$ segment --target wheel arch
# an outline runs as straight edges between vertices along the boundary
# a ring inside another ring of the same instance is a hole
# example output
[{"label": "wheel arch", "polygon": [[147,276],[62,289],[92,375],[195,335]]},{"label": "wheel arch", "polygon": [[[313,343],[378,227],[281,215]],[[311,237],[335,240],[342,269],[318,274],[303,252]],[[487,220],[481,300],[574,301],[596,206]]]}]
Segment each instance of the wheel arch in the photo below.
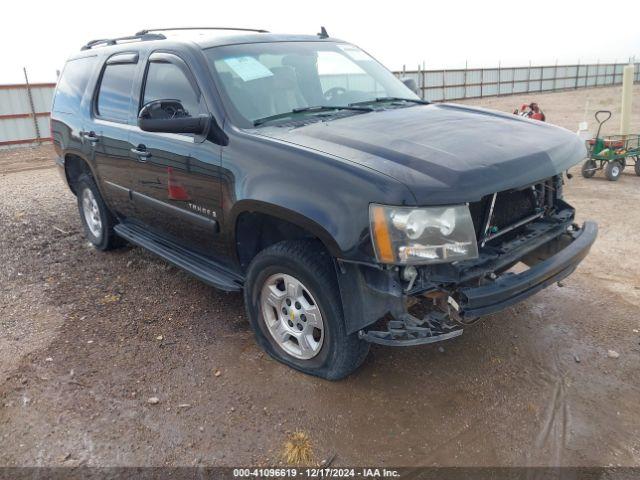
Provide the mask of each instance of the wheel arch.
[{"label": "wheel arch", "polygon": [[304,215],[288,208],[260,201],[250,200],[238,202],[228,222],[231,227],[230,234],[238,262],[242,269],[246,270],[251,260],[262,250],[280,241],[309,238],[316,238],[333,257],[341,256],[341,250],[337,242],[326,228],[315,221]]},{"label": "wheel arch", "polygon": [[64,170],[67,183],[74,194],[77,194],[75,185],[81,174],[89,174],[97,183],[97,178],[93,169],[89,161],[76,153],[66,153],[64,156]]}]

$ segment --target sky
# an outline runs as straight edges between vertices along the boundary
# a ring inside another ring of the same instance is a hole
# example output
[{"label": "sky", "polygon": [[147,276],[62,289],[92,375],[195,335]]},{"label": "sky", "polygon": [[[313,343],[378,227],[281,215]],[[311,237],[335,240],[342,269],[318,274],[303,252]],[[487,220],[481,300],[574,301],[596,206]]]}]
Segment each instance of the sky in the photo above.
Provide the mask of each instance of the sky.
[{"label": "sky", "polygon": [[626,61],[633,56],[640,61],[640,30],[632,24],[640,17],[640,2],[636,0],[579,1],[547,0],[420,1],[300,0],[169,1],[165,0],[53,1],[30,0],[19,2],[4,2],[0,33],[0,84],[22,83],[24,79],[22,68],[26,66],[31,82],[54,81],[66,58],[91,39],[129,35],[143,28],[191,26],[226,26],[260,28],[279,33],[316,34],[323,25],[331,36],[357,44],[392,70],[415,69],[424,62],[427,69],[475,67],[512,66],[539,64]]}]

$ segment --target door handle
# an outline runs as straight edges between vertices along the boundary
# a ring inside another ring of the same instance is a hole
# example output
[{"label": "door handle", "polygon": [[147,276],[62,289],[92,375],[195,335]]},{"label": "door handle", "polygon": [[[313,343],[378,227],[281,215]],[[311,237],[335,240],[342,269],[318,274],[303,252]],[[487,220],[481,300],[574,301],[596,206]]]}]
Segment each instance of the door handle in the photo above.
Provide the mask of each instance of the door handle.
[{"label": "door handle", "polygon": [[85,138],[93,146],[100,140],[94,131],[81,131],[80,133],[81,137]]},{"label": "door handle", "polygon": [[131,152],[138,156],[139,161],[144,161],[148,158],[152,156],[150,152],[146,150],[146,146],[141,144],[136,147],[132,148],[131,147]]}]

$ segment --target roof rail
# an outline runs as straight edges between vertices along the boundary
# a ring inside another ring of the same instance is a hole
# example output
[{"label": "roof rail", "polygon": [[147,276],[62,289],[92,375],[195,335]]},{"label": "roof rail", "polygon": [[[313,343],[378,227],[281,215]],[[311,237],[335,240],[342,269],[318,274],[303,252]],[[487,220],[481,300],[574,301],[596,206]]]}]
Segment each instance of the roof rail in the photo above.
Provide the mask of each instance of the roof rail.
[{"label": "roof rail", "polygon": [[269,31],[262,29],[241,28],[229,27],[177,27],[175,28],[169,28],[147,29],[142,30],[136,33],[136,35],[145,35],[150,33],[148,32],[168,31],[191,30],[220,30],[241,31],[263,33],[269,33]]},{"label": "roof rail", "polygon": [[141,34],[139,33],[132,36],[128,36],[109,39],[98,39],[90,41],[80,49],[83,50],[88,50],[98,46],[111,46],[123,42],[139,40],[139,41],[162,40],[167,38],[161,34],[151,34],[145,33]]}]

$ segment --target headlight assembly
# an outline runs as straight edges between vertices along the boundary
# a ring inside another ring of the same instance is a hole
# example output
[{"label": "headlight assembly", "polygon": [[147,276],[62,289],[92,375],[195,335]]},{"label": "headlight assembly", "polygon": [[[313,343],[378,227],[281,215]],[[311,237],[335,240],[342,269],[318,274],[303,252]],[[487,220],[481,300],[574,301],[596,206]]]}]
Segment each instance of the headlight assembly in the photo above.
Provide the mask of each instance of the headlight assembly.
[{"label": "headlight assembly", "polygon": [[397,264],[429,264],[449,262],[474,258],[478,256],[476,236],[468,205],[417,208],[411,207],[398,207],[370,204],[370,215],[371,234],[377,259],[380,263]]}]

